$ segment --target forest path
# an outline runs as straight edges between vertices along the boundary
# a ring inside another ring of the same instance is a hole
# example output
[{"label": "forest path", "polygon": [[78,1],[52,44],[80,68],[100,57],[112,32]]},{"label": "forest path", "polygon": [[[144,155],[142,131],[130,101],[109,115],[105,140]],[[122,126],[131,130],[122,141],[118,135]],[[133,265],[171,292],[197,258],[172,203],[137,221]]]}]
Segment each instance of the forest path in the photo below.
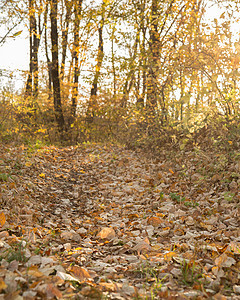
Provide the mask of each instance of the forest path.
[{"label": "forest path", "polygon": [[219,174],[215,174],[209,179],[205,178],[197,170],[195,157],[191,156],[187,159],[188,165],[179,158],[174,163],[161,159],[146,158],[144,153],[131,151],[119,146],[88,145],[65,148],[46,147],[31,151],[25,148],[1,148],[1,180],[2,211],[0,215],[0,223],[2,227],[0,234],[1,266],[0,290],[4,299],[178,299],[240,299],[240,277],[239,273],[240,257],[239,202],[238,182],[233,180],[230,185],[223,184]]}]

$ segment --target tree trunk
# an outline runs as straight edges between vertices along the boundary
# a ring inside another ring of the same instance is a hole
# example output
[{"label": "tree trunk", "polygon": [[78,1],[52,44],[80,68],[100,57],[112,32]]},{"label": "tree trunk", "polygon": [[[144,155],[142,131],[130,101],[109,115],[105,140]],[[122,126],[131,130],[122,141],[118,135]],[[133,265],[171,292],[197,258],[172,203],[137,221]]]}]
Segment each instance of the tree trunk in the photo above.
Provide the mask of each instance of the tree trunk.
[{"label": "tree trunk", "polygon": [[52,55],[52,69],[51,71],[52,75],[53,91],[54,103],[55,115],[56,119],[59,129],[60,132],[63,132],[65,123],[62,109],[61,96],[60,82],[59,75],[59,70],[58,49],[58,37],[57,16],[57,0],[51,0],[51,10],[50,14],[51,24],[51,33]]},{"label": "tree trunk", "polygon": [[152,0],[151,11],[150,24],[150,28],[149,51],[148,65],[147,84],[147,105],[150,111],[154,112],[157,106],[158,100],[158,82],[157,82],[159,51],[159,46],[158,21],[158,0]]},{"label": "tree trunk", "polygon": [[77,0],[74,5],[74,13],[75,17],[74,26],[74,49],[73,53],[74,69],[73,87],[72,94],[72,102],[71,113],[72,121],[74,120],[76,115],[77,101],[78,94],[79,76],[79,55],[80,39],[79,37],[80,19],[82,7],[82,0]]},{"label": "tree trunk", "polygon": [[35,1],[33,0],[29,0],[29,23],[30,29],[29,29],[30,57],[30,61],[29,72],[26,86],[25,95],[27,97],[33,97],[36,102],[38,95],[38,53],[40,41],[41,32],[40,25],[40,17],[39,15],[38,25],[39,23],[39,28],[37,28],[37,21],[35,13],[36,8],[35,5]]},{"label": "tree trunk", "polygon": [[98,29],[99,38],[98,51],[96,68],[91,90],[90,95],[90,99],[88,108],[87,117],[90,122],[93,120],[95,114],[96,106],[97,104],[96,99],[98,88],[98,83],[100,75],[100,71],[102,64],[104,55],[103,40],[103,36],[104,16],[104,7],[105,3],[103,0],[102,9],[102,18],[100,23],[100,27]]},{"label": "tree trunk", "polygon": [[33,42],[34,23],[33,16],[33,1],[31,0],[29,0],[29,8],[28,6],[29,12],[29,71],[26,85],[25,94],[25,98],[27,98],[32,97],[33,83]]},{"label": "tree trunk", "polygon": [[[40,29],[40,27],[38,31],[37,27],[37,23],[35,15],[33,19],[34,23],[33,42],[33,51],[32,55],[33,59],[33,96],[35,100],[37,99],[39,90],[38,81],[39,81],[38,76],[38,52],[40,41],[40,33],[41,35]],[[40,17],[38,21],[39,27],[40,25]]]},{"label": "tree trunk", "polygon": [[48,8],[48,4],[47,2],[44,16],[44,24],[45,30],[44,39],[45,53],[47,61],[48,79],[48,99],[50,100],[52,97],[52,83],[51,66],[51,62],[48,53],[47,35],[47,22]]},{"label": "tree trunk", "polygon": [[68,40],[69,24],[71,15],[72,3],[71,1],[65,0],[66,14],[65,18],[65,22],[64,27],[62,31],[62,60],[60,70],[61,79],[63,80],[64,78],[64,73],[66,57]]}]

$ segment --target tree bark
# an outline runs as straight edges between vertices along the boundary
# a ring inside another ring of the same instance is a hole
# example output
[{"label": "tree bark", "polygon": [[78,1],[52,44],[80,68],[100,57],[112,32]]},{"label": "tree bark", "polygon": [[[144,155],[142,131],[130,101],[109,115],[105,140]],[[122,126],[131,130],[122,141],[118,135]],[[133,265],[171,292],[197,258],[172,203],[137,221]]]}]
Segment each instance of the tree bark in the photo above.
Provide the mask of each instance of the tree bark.
[{"label": "tree bark", "polygon": [[34,29],[33,10],[33,1],[31,0],[29,0],[29,8],[28,6],[29,12],[29,71],[27,79],[26,87],[25,92],[25,98],[32,97],[33,85],[33,44],[33,33]]},{"label": "tree bark", "polygon": [[151,10],[150,27],[149,53],[148,65],[147,84],[147,105],[151,112],[154,112],[157,106],[158,90],[158,84],[157,80],[159,52],[159,45],[158,20],[158,0],[152,0]]},{"label": "tree bark", "polygon": [[45,30],[44,39],[45,53],[47,61],[48,79],[48,99],[50,100],[52,97],[52,82],[51,65],[51,61],[49,57],[48,51],[47,34],[47,23],[48,7],[48,3],[46,3],[46,7],[44,15],[44,24]]},{"label": "tree bark", "polygon": [[100,25],[98,29],[98,34],[99,40],[98,49],[97,62],[95,70],[94,78],[93,79],[92,86],[90,94],[90,98],[87,115],[89,121],[91,122],[93,119],[95,114],[96,106],[97,104],[96,99],[98,88],[98,83],[100,75],[100,72],[104,56],[103,37],[104,17],[104,7],[105,3],[103,0],[102,9],[102,18],[100,22]]},{"label": "tree bark", "polygon": [[50,18],[51,22],[51,33],[52,55],[52,61],[51,68],[53,88],[54,106],[56,119],[59,129],[60,132],[63,132],[65,123],[62,109],[61,96],[61,92],[59,74],[59,70],[58,49],[58,37],[57,16],[57,0],[50,0],[51,6]]},{"label": "tree bark", "polygon": [[29,33],[29,41],[30,63],[28,77],[26,86],[25,95],[27,97],[33,97],[34,100],[37,100],[39,87],[38,86],[39,79],[38,78],[38,53],[40,42],[41,31],[40,24],[40,15],[39,18],[38,23],[39,27],[37,27],[37,21],[35,13],[36,8],[35,5],[35,0],[29,0],[29,28],[30,26]]},{"label": "tree bark", "polygon": [[74,13],[75,17],[74,26],[74,49],[73,53],[74,69],[73,87],[72,94],[72,99],[71,116],[74,121],[76,115],[77,101],[78,94],[79,76],[79,53],[80,41],[79,34],[80,22],[80,18],[82,7],[82,0],[77,0],[74,5]]},{"label": "tree bark", "polygon": [[64,75],[66,58],[67,49],[68,41],[68,37],[70,18],[71,16],[72,2],[68,0],[65,0],[66,14],[65,18],[65,22],[64,27],[62,31],[62,58],[60,70],[61,79],[62,79],[63,81],[65,73]]}]

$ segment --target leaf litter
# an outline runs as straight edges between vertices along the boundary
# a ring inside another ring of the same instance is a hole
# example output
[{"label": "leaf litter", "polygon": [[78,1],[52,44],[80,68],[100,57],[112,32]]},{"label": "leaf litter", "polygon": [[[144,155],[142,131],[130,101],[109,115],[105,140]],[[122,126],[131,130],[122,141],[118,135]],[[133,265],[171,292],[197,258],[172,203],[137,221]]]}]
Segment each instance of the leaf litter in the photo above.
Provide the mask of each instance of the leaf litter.
[{"label": "leaf litter", "polygon": [[[164,157],[160,159],[146,158],[143,152],[128,150],[119,146],[94,144],[65,148],[45,147],[32,152],[24,146],[13,148],[1,146],[0,163],[1,180],[0,185],[1,206],[0,217],[0,299],[206,299],[240,299],[240,277],[239,180],[239,163],[232,164],[229,173],[208,174],[209,160],[203,161],[193,153],[189,153],[185,160],[180,156],[175,158],[174,162]],[[232,180],[223,181],[224,177]]]}]

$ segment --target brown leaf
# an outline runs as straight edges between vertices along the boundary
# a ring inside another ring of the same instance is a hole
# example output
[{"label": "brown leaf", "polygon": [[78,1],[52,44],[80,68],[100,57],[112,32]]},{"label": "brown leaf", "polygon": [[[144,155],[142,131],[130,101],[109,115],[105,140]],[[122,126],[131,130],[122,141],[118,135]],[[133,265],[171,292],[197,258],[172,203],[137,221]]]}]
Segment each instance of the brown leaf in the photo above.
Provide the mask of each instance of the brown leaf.
[{"label": "brown leaf", "polygon": [[163,222],[161,221],[163,220],[158,217],[153,217],[155,216],[148,218],[147,222],[150,226],[151,225],[155,227],[157,227]]},{"label": "brown leaf", "polygon": [[98,238],[110,240],[114,238],[116,234],[115,233],[114,229],[110,227],[106,227],[102,229],[97,235]]},{"label": "brown leaf", "polygon": [[219,174],[214,174],[212,177],[212,182],[215,183],[221,180],[222,178],[223,177]]},{"label": "brown leaf", "polygon": [[48,298],[50,298],[51,299],[55,297],[58,299],[62,299],[62,293],[52,284],[48,284],[46,288],[47,299]]},{"label": "brown leaf", "polygon": [[87,298],[85,299],[97,299],[95,300],[100,299],[98,300],[102,299],[102,292],[94,287],[90,286],[87,286],[82,288],[80,293],[84,296]]},{"label": "brown leaf", "polygon": [[236,263],[235,259],[231,258],[233,257],[229,257],[225,254],[227,253],[223,253],[223,254],[219,256],[219,257],[215,259],[215,263],[219,268],[222,267],[230,267],[234,264]]},{"label": "brown leaf", "polygon": [[7,231],[3,231],[1,232],[0,233],[0,239],[6,238],[9,237],[9,233]]},{"label": "brown leaf", "polygon": [[34,277],[39,278],[43,277],[45,275],[41,272],[40,272],[37,266],[33,266],[29,267],[29,268],[27,272],[27,274]]},{"label": "brown leaf", "polygon": [[151,249],[151,248],[148,238],[145,238],[145,239],[139,242],[133,249],[134,250],[138,252],[138,254],[142,253],[143,252],[150,251]]},{"label": "brown leaf", "polygon": [[117,283],[112,282],[106,283],[108,282],[100,282],[99,284],[103,287],[108,291],[113,292],[115,292],[119,290],[119,286],[118,288]]},{"label": "brown leaf", "polygon": [[213,298],[215,300],[226,300],[227,298],[223,295],[219,293],[218,293],[214,295]]},{"label": "brown leaf", "polygon": [[231,242],[228,247],[229,251],[230,251],[235,254],[240,254],[240,244],[234,243],[236,242]]},{"label": "brown leaf", "polygon": [[87,270],[81,267],[77,266],[71,266],[70,270],[73,275],[81,281],[83,281],[88,278],[91,278],[91,276]]},{"label": "brown leaf", "polygon": [[63,231],[60,235],[60,237],[64,240],[71,240],[73,236],[73,233],[69,231]]}]

